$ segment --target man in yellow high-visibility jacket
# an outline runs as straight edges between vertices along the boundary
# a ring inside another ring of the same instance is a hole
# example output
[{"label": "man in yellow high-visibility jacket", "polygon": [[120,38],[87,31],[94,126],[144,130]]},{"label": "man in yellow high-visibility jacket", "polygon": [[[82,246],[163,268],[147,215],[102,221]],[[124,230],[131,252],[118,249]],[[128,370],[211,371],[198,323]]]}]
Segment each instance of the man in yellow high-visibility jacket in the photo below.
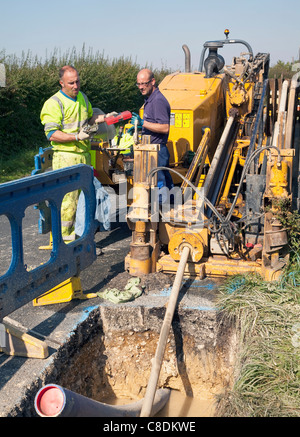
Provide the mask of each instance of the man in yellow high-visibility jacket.
[{"label": "man in yellow high-visibility jacket", "polygon": [[[105,122],[106,115],[93,114],[93,109],[86,95],[80,91],[80,80],[78,72],[74,67],[68,65],[61,68],[59,72],[59,82],[61,86],[61,90],[48,99],[44,104],[41,113],[41,121],[44,126],[45,133],[52,146],[54,152],[52,166],[54,170],[78,164],[84,164],[91,165],[89,134],[82,128],[88,124],[101,123]],[[64,241],[71,241],[75,239],[74,225],[79,194],[78,190],[66,194],[63,200],[61,208],[62,234]]]}]

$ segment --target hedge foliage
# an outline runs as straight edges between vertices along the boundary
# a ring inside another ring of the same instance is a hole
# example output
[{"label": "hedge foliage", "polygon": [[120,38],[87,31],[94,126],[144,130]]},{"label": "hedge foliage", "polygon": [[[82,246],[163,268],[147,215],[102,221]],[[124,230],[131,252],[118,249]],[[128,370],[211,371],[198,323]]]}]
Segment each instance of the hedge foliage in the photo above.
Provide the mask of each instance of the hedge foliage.
[{"label": "hedge foliage", "polygon": [[[81,83],[81,89],[88,95],[93,107],[97,107],[105,112],[130,110],[137,112],[143,102],[143,98],[135,85],[137,72],[145,66],[139,66],[129,58],[110,59],[98,52],[94,55],[91,50],[86,51],[84,46],[79,54],[74,48],[62,56],[56,51],[47,59],[42,61],[30,53],[19,58],[12,56],[6,56],[4,52],[0,52],[0,62],[5,64],[6,72],[6,88],[0,88],[0,162],[23,150],[30,150],[47,145],[40,119],[40,113],[43,103],[60,88],[59,83],[58,72],[61,67],[68,64],[73,65],[79,72]],[[158,83],[169,71],[163,69],[154,71]]]},{"label": "hedge foliage", "polygon": [[[40,120],[40,113],[43,103],[60,88],[59,84],[58,71],[63,65],[72,64],[79,72],[81,80],[81,88],[88,96],[93,106],[101,109],[105,112],[130,110],[136,113],[143,102],[143,98],[135,85],[137,72],[144,67],[137,64],[129,58],[110,59],[99,52],[93,54],[92,49],[86,50],[84,45],[79,54],[74,48],[62,55],[57,50],[45,60],[38,59],[29,52],[20,58],[13,55],[6,55],[4,51],[0,52],[0,63],[4,63],[6,71],[6,88],[0,88],[0,163],[18,154],[23,150],[37,150],[41,146],[47,146],[47,141]],[[166,68],[153,70],[158,83],[171,71]]]}]

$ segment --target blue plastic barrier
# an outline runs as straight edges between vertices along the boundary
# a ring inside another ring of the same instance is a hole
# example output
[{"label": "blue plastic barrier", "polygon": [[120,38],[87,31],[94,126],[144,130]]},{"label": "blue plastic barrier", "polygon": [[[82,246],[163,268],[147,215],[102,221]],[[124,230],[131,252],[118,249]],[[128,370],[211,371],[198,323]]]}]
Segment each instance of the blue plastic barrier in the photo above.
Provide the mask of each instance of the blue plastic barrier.
[{"label": "blue plastic barrier", "polygon": [[[78,276],[81,271],[93,263],[96,258],[96,250],[94,238],[95,228],[95,222],[94,218],[96,203],[93,181],[93,171],[91,167],[86,165],[77,165],[72,167],[36,175],[0,185],[0,215],[6,215],[11,225],[12,249],[12,259],[9,269],[0,279],[0,321],[7,315],[71,277]],[[22,238],[22,220],[25,215],[25,211],[28,206],[34,205],[45,201],[49,202],[51,213],[53,248],[48,262],[31,271],[27,271],[24,261]],[[63,243],[61,232],[61,222],[60,209],[62,200],[65,194],[80,188],[85,193],[86,205],[85,230],[80,239],[68,244]]]},{"label": "blue plastic barrier", "polygon": [[[45,148],[41,147],[39,149],[39,153],[34,156],[34,163],[35,167],[31,174],[34,175],[41,174],[46,170],[52,167],[53,151],[52,147]],[[39,209],[40,216],[39,221],[39,233],[44,234],[49,233],[51,229],[51,213],[50,209],[46,206],[45,202],[39,202],[39,204],[35,206],[35,209]]]},{"label": "blue plastic barrier", "polygon": [[32,172],[32,176],[33,175],[39,174],[43,172],[48,168],[52,166],[52,163],[53,151],[51,147],[45,148],[40,147],[39,149],[39,153],[35,155],[34,160],[35,168]]}]

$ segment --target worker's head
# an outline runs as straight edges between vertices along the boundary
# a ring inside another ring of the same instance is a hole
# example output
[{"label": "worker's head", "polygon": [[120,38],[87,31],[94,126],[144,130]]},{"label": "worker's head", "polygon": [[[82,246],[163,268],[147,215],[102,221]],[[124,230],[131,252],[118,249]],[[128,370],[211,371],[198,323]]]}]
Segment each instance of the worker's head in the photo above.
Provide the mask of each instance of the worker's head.
[{"label": "worker's head", "polygon": [[154,90],[156,86],[154,75],[152,71],[148,69],[141,69],[137,75],[137,84],[136,84],[140,91],[143,96],[147,97],[151,95],[151,94]]},{"label": "worker's head", "polygon": [[77,71],[74,67],[67,65],[60,69],[59,74],[60,81],[59,82],[62,88],[62,91],[67,95],[72,98],[76,98],[80,89],[80,82],[79,75]]}]

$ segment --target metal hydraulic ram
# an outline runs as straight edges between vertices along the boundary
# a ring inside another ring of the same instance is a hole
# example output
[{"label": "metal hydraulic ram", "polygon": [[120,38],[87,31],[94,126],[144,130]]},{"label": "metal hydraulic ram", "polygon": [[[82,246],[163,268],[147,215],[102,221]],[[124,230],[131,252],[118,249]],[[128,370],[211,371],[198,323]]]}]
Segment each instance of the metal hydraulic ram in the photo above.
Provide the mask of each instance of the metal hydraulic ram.
[{"label": "metal hydraulic ram", "polygon": [[[96,258],[96,254],[94,238],[95,224],[94,218],[96,203],[92,168],[86,165],[78,165],[71,167],[25,178],[0,185],[0,215],[6,216],[10,223],[11,231],[12,257],[9,269],[4,275],[0,276],[0,321],[7,315],[24,305],[71,277],[78,276],[81,271],[93,263]],[[32,270],[28,270],[24,264],[22,230],[22,222],[27,207],[33,206],[44,201],[48,201],[51,211],[53,245],[49,261]],[[60,213],[61,203],[65,194],[79,189],[84,191],[86,203],[85,230],[81,238],[67,245],[63,242],[61,234],[61,217]]]}]

